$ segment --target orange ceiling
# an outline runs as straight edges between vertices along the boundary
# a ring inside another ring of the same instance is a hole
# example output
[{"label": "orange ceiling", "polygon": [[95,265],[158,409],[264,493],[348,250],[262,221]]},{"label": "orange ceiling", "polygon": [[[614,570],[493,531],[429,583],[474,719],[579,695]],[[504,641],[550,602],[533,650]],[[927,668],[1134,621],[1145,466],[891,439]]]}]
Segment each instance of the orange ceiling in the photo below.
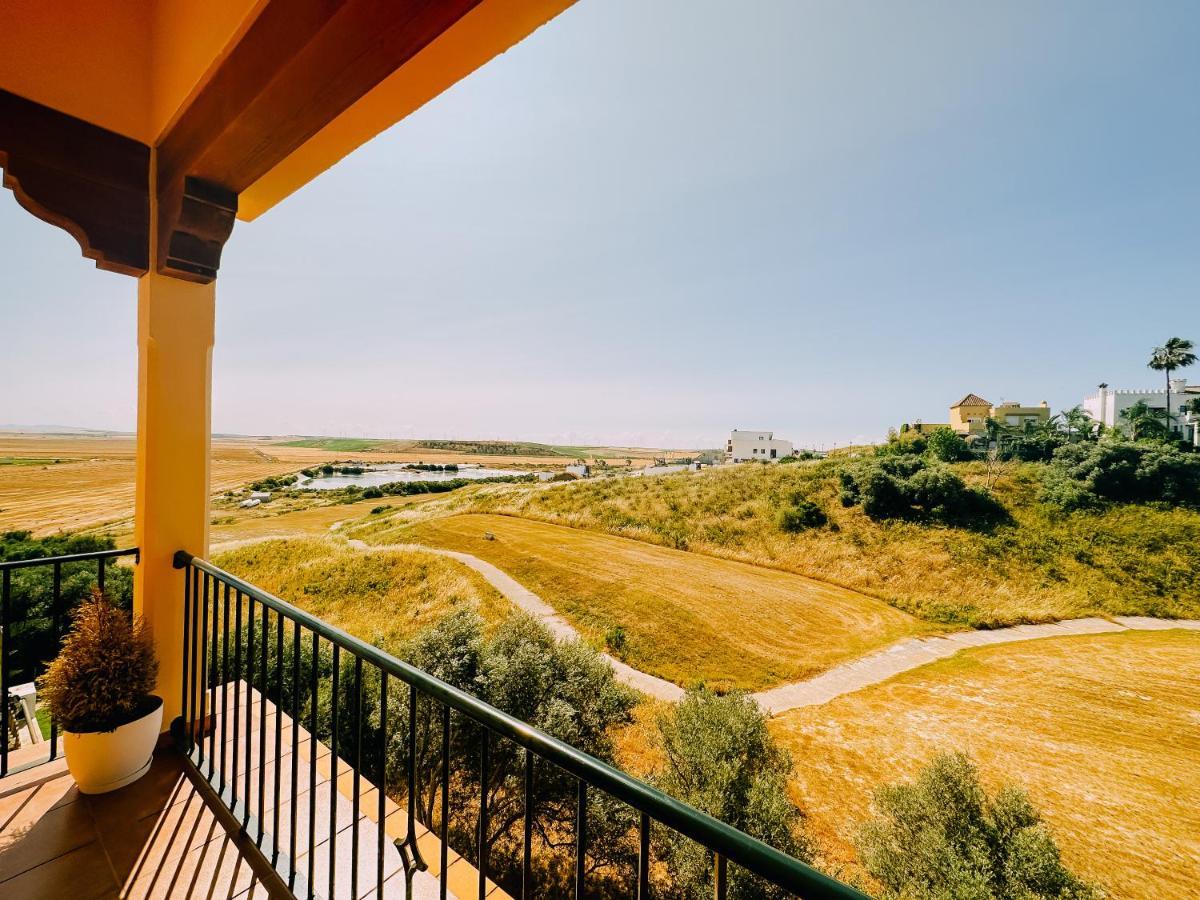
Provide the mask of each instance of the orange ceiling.
[{"label": "orange ceiling", "polygon": [[[0,88],[154,146],[268,1],[259,0],[4,0],[0,33]],[[456,24],[243,193],[239,217],[249,220],[262,213],[354,150],[514,44],[572,4],[575,0],[484,0]]]}]

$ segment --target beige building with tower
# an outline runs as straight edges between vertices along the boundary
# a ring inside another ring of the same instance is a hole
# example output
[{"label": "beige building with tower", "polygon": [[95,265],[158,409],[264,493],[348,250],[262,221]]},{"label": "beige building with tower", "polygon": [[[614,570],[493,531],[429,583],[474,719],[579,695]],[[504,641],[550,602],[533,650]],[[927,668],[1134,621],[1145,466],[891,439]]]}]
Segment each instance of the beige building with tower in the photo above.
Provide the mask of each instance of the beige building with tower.
[{"label": "beige building with tower", "polygon": [[1020,427],[1029,423],[1043,424],[1049,421],[1050,409],[1047,401],[1042,401],[1038,406],[1024,406],[1012,400],[995,405],[971,392],[950,408],[950,427],[961,435],[981,435],[986,433],[988,418],[993,419],[1003,425],[1011,427]]}]

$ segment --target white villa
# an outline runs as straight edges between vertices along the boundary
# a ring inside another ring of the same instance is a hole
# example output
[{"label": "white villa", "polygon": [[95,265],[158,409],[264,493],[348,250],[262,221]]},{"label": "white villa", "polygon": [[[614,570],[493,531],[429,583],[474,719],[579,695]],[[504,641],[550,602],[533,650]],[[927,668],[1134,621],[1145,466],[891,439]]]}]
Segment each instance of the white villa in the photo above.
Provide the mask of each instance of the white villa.
[{"label": "white villa", "polygon": [[[1100,384],[1096,394],[1084,399],[1082,405],[1092,418],[1107,427],[1119,427],[1125,425],[1120,413],[1143,400],[1148,406],[1161,410],[1166,407],[1167,395],[1165,388],[1156,390],[1112,389],[1106,384]],[[1182,406],[1200,398],[1200,384],[1188,384],[1187,379],[1172,379],[1171,383],[1170,404],[1170,429],[1185,439],[1191,439],[1194,445],[1200,446],[1200,414],[1179,412]]]},{"label": "white villa", "polygon": [[776,461],[781,458],[793,455],[793,444],[789,441],[775,439],[772,431],[746,431],[734,429],[731,433],[726,449],[726,461],[734,463],[753,461]]}]

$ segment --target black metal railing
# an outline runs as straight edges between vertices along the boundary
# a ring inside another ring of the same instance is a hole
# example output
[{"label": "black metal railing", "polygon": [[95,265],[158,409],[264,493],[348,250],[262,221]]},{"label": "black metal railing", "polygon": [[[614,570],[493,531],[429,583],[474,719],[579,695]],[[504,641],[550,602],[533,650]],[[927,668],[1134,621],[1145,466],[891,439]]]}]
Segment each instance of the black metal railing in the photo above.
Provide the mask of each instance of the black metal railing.
[{"label": "black metal railing", "polygon": [[[47,557],[0,561],[0,723],[0,778],[9,774],[10,764],[9,738],[14,724],[9,689],[28,682],[34,682],[54,657],[69,624],[72,609],[95,588],[105,592],[113,577],[111,569],[119,557],[139,557],[137,548],[103,550]],[[33,761],[42,762],[58,758],[58,723],[50,717],[47,758]],[[40,728],[38,721],[26,722],[30,728]]]},{"label": "black metal railing", "polygon": [[[513,896],[650,897],[654,885],[670,875],[651,849],[664,839],[694,841],[714,897],[725,898],[732,873],[759,880],[769,891],[807,898],[862,898],[866,895],[464,692],[182,550],[174,562],[185,574],[183,714],[175,726],[194,771],[207,780],[297,897],[385,895],[385,881],[402,874],[408,889],[436,854],[439,896],[447,898],[451,856],[465,858],[479,899],[497,885]],[[349,825],[339,822],[339,779],[343,808],[349,799]],[[350,842],[349,865],[338,854],[339,840]],[[605,807],[605,834],[590,834]],[[601,854],[600,841],[626,850]],[[373,866],[359,862],[374,844]],[[318,779],[318,761],[326,750],[324,770]],[[558,817],[546,820],[552,804]]]}]

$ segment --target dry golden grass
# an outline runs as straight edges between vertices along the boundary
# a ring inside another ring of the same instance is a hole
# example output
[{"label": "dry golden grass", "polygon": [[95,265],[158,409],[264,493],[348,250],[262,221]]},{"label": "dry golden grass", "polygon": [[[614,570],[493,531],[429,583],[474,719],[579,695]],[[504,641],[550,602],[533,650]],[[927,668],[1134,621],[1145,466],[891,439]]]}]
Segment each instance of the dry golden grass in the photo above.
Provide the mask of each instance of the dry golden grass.
[{"label": "dry golden grass", "polygon": [[512,610],[508,601],[473,571],[452,560],[419,551],[385,551],[364,553],[327,539],[289,539],[258,542],[215,554],[214,563],[351,634],[380,646],[393,648],[450,612],[465,606],[476,609],[488,623],[498,622]]},{"label": "dry golden grass", "polygon": [[[0,530],[25,529],[39,535],[84,529],[129,518],[133,514],[136,441],[131,437],[97,438],[6,436],[0,439],[0,456],[32,457],[65,460],[60,463],[41,466],[0,466]],[[295,463],[276,458],[249,444],[217,442],[213,444],[211,480],[213,492],[224,491],[266,476],[294,471]]]},{"label": "dry golden grass", "polygon": [[[0,458],[21,459],[22,465],[0,465],[0,530],[30,530],[39,535],[87,529],[110,524],[129,532],[134,503],[136,440],[133,436],[91,436],[0,434]],[[223,438],[212,441],[211,487],[215,495],[268,476],[289,473],[324,462],[351,459],[371,463],[476,463],[487,466],[560,467],[571,461],[561,456],[499,456],[412,448],[399,441],[395,451],[334,451],[318,448],[280,446],[276,439]],[[604,448],[615,464],[624,465],[624,448]],[[640,450],[633,467],[649,464],[648,451]]]},{"label": "dry golden grass", "polygon": [[852,835],[868,815],[871,791],[879,783],[910,779],[938,751],[965,750],[976,759],[990,788],[1007,781],[1023,785],[1050,825],[1069,865],[1081,874],[1104,884],[1116,898],[1195,897],[1200,864],[1200,633],[1178,631],[1134,632],[1042,640],[968,651],[824,705],[788,712],[772,722],[773,733],[794,755],[797,771],[793,790],[832,863],[853,868]]},{"label": "dry golden grass", "polygon": [[[697,683],[755,689],[805,677],[924,629],[919,621],[866,596],[792,574],[663,548],[636,541],[510,517],[475,515],[425,520],[413,526],[379,531],[371,537],[374,542],[409,541],[468,552],[496,565],[545,599],[599,646],[617,625],[625,630],[625,646],[611,648],[630,665],[683,685]],[[485,531],[495,535],[496,540],[484,540]]]},{"label": "dry golden grass", "polygon": [[316,537],[329,534],[335,525],[371,515],[373,508],[386,507],[385,515],[397,510],[420,506],[438,495],[426,494],[361,500],[351,503],[328,503],[320,506],[306,501],[312,499],[319,503],[322,498],[304,497],[294,501],[278,498],[252,509],[233,508],[215,513],[210,531],[210,543],[213,547],[233,542],[267,538]]},{"label": "dry golden grass", "polygon": [[[1057,620],[1095,614],[1140,614],[1170,617],[1200,617],[1200,590],[1193,575],[1200,566],[1200,512],[1133,505],[1117,506],[1100,513],[1061,514],[1036,502],[1040,468],[1034,464],[1013,465],[994,488],[1014,522],[987,532],[895,521],[873,522],[858,507],[842,508],[834,462],[780,466],[742,465],[664,477],[604,479],[558,485],[514,485],[463,496],[446,507],[464,512],[496,512],[586,529],[798,573],[865,593],[932,622],[980,627]],[[775,521],[779,510],[796,493],[819,504],[830,517],[831,526],[792,535],[781,532]],[[982,482],[982,464],[971,463],[955,467],[970,484]]]}]

